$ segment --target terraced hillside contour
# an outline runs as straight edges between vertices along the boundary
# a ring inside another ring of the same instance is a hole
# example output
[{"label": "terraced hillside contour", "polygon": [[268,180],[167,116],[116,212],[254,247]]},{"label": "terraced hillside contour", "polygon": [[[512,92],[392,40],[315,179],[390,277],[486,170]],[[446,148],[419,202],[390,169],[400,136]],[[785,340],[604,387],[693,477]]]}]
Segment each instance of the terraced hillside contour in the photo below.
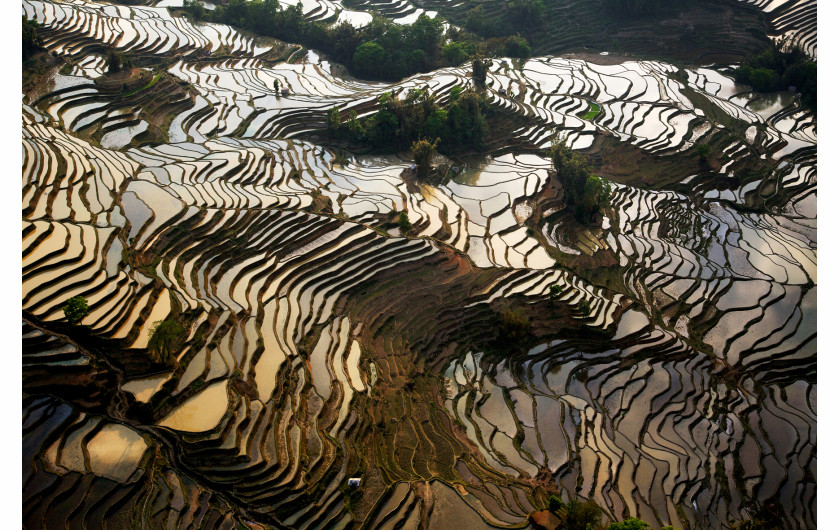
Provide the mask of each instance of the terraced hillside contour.
[{"label": "terraced hillside contour", "polygon": [[[38,22],[46,51],[25,64],[22,110],[23,522],[26,528],[399,528],[526,528],[531,513],[546,507],[550,494],[596,501],[609,521],[632,517],[677,528],[727,528],[769,504],[778,507],[789,529],[816,526],[816,119],[791,93],[755,94],[732,80],[725,66],[676,65],[656,60],[542,56],[518,64],[498,58],[489,67],[486,96],[492,111],[523,124],[496,139],[485,156],[452,161],[458,175],[437,187],[417,181],[406,155],[354,155],[324,143],[327,111],[335,107],[363,118],[377,112],[380,95],[424,88],[441,104],[471,82],[468,66],[448,68],[385,85],[347,78],[315,52],[215,24],[191,23],[157,6],[130,6],[83,0],[23,0],[23,15]],[[558,136],[587,155],[598,173],[611,181],[609,204],[599,225],[582,226],[573,219],[545,151]],[[775,16],[773,34],[795,31],[815,55],[807,6],[782,2],[756,6]],[[155,324],[175,320],[186,330],[168,356],[149,348]],[[62,307],[73,296],[85,297],[91,310],[78,327],[66,323]],[[117,74],[108,72],[105,54],[112,48],[134,64]],[[328,18],[344,8],[328,3],[305,5],[310,18]],[[402,233],[395,221],[405,211],[411,227]],[[511,320],[526,322],[524,335],[505,326]],[[274,80],[291,90],[289,96],[275,96]],[[403,3],[378,6],[408,14]]]}]

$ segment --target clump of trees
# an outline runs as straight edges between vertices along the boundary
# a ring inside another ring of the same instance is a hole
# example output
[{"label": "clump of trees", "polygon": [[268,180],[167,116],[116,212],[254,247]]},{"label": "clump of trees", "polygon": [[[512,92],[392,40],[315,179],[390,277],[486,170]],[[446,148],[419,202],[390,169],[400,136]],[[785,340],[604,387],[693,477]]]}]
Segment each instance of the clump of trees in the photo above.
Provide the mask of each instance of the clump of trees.
[{"label": "clump of trees", "polygon": [[557,178],[564,189],[567,204],[572,210],[574,216],[579,222],[588,223],[592,221],[593,216],[608,204],[610,189],[609,182],[594,175],[591,168],[582,156],[573,150],[563,142],[554,144],[549,152]]},{"label": "clump of trees", "polygon": [[600,527],[603,512],[599,506],[591,499],[584,502],[574,499],[565,504],[559,496],[553,495],[549,499],[549,510],[560,518],[562,527],[568,530],[589,530]]},{"label": "clump of trees", "polygon": [[112,49],[107,52],[106,56],[106,60],[107,66],[109,73],[114,73],[119,72],[123,65],[123,57]]},{"label": "clump of trees", "polygon": [[435,180],[430,178],[432,174],[432,161],[441,138],[437,138],[433,143],[426,139],[422,139],[415,141],[411,148],[412,153],[416,166],[418,178],[422,180]]},{"label": "clump of trees", "polygon": [[186,331],[181,323],[175,320],[169,319],[155,322],[149,330],[149,338],[147,347],[153,358],[157,362],[169,364],[178,348],[182,345],[185,338]]},{"label": "clump of trees", "polygon": [[[422,15],[411,25],[400,25],[378,16],[367,26],[358,29],[346,21],[336,25],[305,20],[302,4],[282,8],[276,0],[232,0],[226,5],[218,5],[214,11],[206,10],[198,0],[186,0],[183,10],[197,20],[210,20],[244,28],[259,34],[290,42],[298,42],[321,51],[360,77],[379,80],[397,80],[419,72],[425,72],[444,66],[462,64],[472,55],[488,46],[475,32],[453,29],[445,34],[442,20]],[[516,20],[527,18],[540,11],[541,0],[511,0]],[[511,51],[514,56],[521,57],[530,55],[530,47],[524,38],[517,36],[510,41],[496,47],[499,52]],[[504,35],[515,33],[515,28],[511,27]],[[532,26],[526,24],[523,31]]]},{"label": "clump of trees", "polygon": [[39,24],[33,20],[29,20],[24,16],[22,16],[22,55],[24,62],[37,51],[42,49],[42,42],[38,34]]},{"label": "clump of trees", "polygon": [[400,99],[391,92],[383,94],[380,98],[378,111],[363,121],[352,111],[343,117],[338,106],[328,111],[327,126],[329,134],[335,138],[344,139],[367,144],[375,148],[397,150],[408,149],[421,138],[436,138],[441,151],[453,152],[465,147],[480,148],[489,129],[483,114],[485,103],[482,97],[472,90],[462,92],[460,87],[454,87],[450,95],[450,103],[440,107],[426,90],[416,89],[409,91],[405,98]]},{"label": "clump of trees", "polygon": [[62,307],[65,317],[69,323],[75,325],[82,321],[90,312],[88,302],[83,296],[75,296],[68,299]]},{"label": "clump of trees", "polygon": [[776,41],[773,46],[756,56],[750,57],[744,60],[734,73],[735,80],[741,83],[748,84],[755,90],[759,92],[769,92],[783,90],[787,90],[789,86],[795,86],[800,93],[803,104],[815,112],[817,108],[817,63],[810,58],[800,47],[791,45],[785,41]]}]

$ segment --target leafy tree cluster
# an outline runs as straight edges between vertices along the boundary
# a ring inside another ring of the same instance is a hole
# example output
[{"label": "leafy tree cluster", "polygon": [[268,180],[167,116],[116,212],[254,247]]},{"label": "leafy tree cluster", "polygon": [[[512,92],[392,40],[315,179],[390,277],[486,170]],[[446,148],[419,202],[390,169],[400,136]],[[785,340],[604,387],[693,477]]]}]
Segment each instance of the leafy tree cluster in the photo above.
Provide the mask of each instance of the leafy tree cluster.
[{"label": "leafy tree cluster", "polygon": [[74,296],[76,297],[69,298],[62,307],[66,319],[70,323],[75,325],[82,321],[85,317],[89,315],[89,307],[87,299],[81,296]]},{"label": "leafy tree cluster", "polygon": [[149,338],[147,346],[153,357],[157,362],[164,363],[169,363],[185,339],[186,331],[182,324],[175,320],[165,320],[155,322],[149,330]]},{"label": "leafy tree cluster", "polygon": [[543,0],[508,0],[504,5],[502,16],[498,17],[487,17],[482,6],[476,6],[468,11],[464,25],[468,30],[486,38],[502,37],[520,32],[529,33],[534,30],[542,27],[546,8]]},{"label": "leafy tree cluster", "polygon": [[580,222],[590,222],[594,214],[607,205],[610,192],[610,187],[608,182],[594,175],[591,168],[581,155],[574,151],[563,142],[555,144],[550,151],[551,160],[558,179],[565,192],[567,205],[571,208],[576,219]]},{"label": "leafy tree cluster", "polygon": [[463,147],[479,148],[489,128],[483,114],[484,100],[475,91],[469,90],[462,93],[460,87],[454,87],[451,93],[450,103],[440,107],[426,90],[416,89],[410,91],[404,99],[397,98],[392,92],[380,96],[378,111],[362,122],[353,111],[343,118],[337,106],[330,110],[327,119],[327,127],[332,136],[365,143],[376,148],[407,149],[421,138],[440,139],[441,150],[451,152]]},{"label": "leafy tree cluster", "polygon": [[[485,45],[479,37],[467,31],[452,29],[445,35],[443,20],[422,15],[411,25],[400,25],[378,16],[367,26],[358,29],[346,21],[336,25],[305,20],[302,4],[282,8],[276,0],[232,0],[226,5],[220,5],[213,11],[206,10],[198,0],[185,0],[184,10],[194,18],[215,21],[243,28],[288,42],[296,42],[321,51],[362,78],[382,80],[397,80],[419,72],[426,72],[440,67],[461,64]],[[518,54],[531,53],[527,42],[520,37],[511,42],[510,49]],[[540,0],[515,0],[519,2],[531,2]]]},{"label": "leafy tree cluster", "polygon": [[783,41],[777,41],[773,47],[769,48],[759,55],[745,59],[735,71],[735,80],[741,83],[748,84],[760,92],[769,92],[781,90],[786,90],[790,86],[795,86],[800,93],[803,104],[815,112],[817,108],[817,65],[799,46],[791,46]]},{"label": "leafy tree cluster", "polygon": [[28,20],[25,16],[22,16],[22,55],[24,61],[37,51],[42,49],[42,43],[37,31],[40,26],[38,23],[32,20]]},{"label": "leafy tree cluster", "polygon": [[591,499],[584,502],[574,499],[565,504],[557,495],[552,495],[549,499],[549,510],[559,517],[561,521],[561,526],[567,530],[592,530],[600,527],[603,512],[599,506]]},{"label": "leafy tree cluster", "polygon": [[[563,502],[559,496],[553,494],[549,499],[548,509],[561,519],[561,527],[567,530],[597,530],[605,528],[601,523],[602,509],[591,499],[584,502],[577,500],[572,500],[568,503]],[[634,517],[622,521],[614,522],[607,526],[605,530],[647,530],[651,528],[649,524]],[[673,530],[672,526],[664,526],[661,530]]]}]

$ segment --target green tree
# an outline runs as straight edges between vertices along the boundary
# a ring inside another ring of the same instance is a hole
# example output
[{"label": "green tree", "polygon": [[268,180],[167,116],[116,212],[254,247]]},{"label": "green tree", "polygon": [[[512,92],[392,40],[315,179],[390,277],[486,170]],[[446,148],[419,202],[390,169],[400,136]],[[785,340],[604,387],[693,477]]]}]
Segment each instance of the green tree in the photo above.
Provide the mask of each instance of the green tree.
[{"label": "green tree", "polygon": [[411,229],[412,225],[406,212],[400,212],[398,223],[399,231],[406,235]]},{"label": "green tree", "polygon": [[114,73],[118,72],[121,68],[122,64],[122,56],[111,49],[107,53],[106,57],[108,70],[110,73]]},{"label": "green tree", "polygon": [[462,42],[451,42],[442,47],[442,54],[449,65],[453,66],[463,64],[469,57],[469,50],[470,46],[466,43]]},{"label": "green tree", "polygon": [[486,85],[487,72],[492,61],[485,59],[482,55],[478,54],[472,57],[472,78],[476,86],[481,89],[484,89]]},{"label": "green tree", "polygon": [[[551,299],[555,299],[559,297],[562,293],[562,288],[559,284],[555,284],[550,287],[549,291],[550,297]],[[552,498],[554,497],[553,495]]]},{"label": "green tree", "polygon": [[505,39],[504,50],[505,55],[510,57],[527,58],[531,56],[531,49],[526,39],[518,34],[509,36]]},{"label": "green tree", "polygon": [[524,30],[542,25],[543,17],[545,10],[545,6],[541,0],[509,0],[506,5],[509,13],[515,26]]},{"label": "green tree", "polygon": [[636,518],[631,517],[631,518],[624,520],[624,521],[611,523],[607,528],[607,530],[645,530],[651,527],[645,522]]},{"label": "green tree", "polygon": [[75,325],[82,321],[85,317],[89,315],[89,309],[88,302],[83,296],[75,296],[68,299],[62,307],[66,319],[70,323]]},{"label": "green tree", "polygon": [[571,207],[576,218],[581,222],[589,222],[596,212],[607,205],[610,192],[610,187],[608,182],[593,175],[590,167],[580,154],[571,149],[563,142],[554,144],[549,152],[556,175],[565,192],[567,206]]},{"label": "green tree", "polygon": [[28,59],[34,52],[42,48],[42,43],[38,34],[39,24],[33,20],[29,20],[24,16],[22,16],[22,54],[24,60]]},{"label": "green tree", "polygon": [[279,82],[276,78],[273,82],[273,86],[274,88],[275,94],[278,94],[279,92]]},{"label": "green tree", "polygon": [[602,518],[602,510],[594,501],[590,500],[585,502],[581,502],[575,499],[571,501],[559,510],[558,516],[567,530],[590,530],[599,526]]},{"label": "green tree", "polygon": [[356,48],[353,59],[353,65],[361,74],[373,76],[379,74],[384,65],[387,55],[385,49],[379,44],[375,42],[365,42]]},{"label": "green tree", "polygon": [[480,147],[488,131],[488,127],[481,109],[481,97],[473,90],[468,90],[460,95],[449,108],[448,115],[450,132],[452,136],[450,140],[474,147]]},{"label": "green tree", "polygon": [[181,345],[185,337],[186,330],[180,322],[173,320],[156,321],[149,330],[149,335],[148,348],[157,362],[168,363],[174,354]]},{"label": "green tree", "polygon": [[339,107],[335,106],[328,111],[327,122],[328,131],[335,132],[340,129],[342,124],[341,120],[340,111]]},{"label": "green tree", "polygon": [[426,139],[421,139],[417,141],[412,145],[411,149],[417,169],[418,178],[421,180],[429,180],[432,173],[432,160],[436,152],[437,147],[441,141],[438,137],[433,143]]}]

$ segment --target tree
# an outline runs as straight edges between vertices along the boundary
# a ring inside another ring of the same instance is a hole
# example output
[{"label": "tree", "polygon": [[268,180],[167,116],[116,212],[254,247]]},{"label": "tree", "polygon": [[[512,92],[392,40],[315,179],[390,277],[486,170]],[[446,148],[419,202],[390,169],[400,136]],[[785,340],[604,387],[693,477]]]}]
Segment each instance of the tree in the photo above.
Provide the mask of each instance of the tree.
[{"label": "tree", "polygon": [[375,42],[366,42],[357,47],[353,59],[354,68],[364,75],[375,75],[380,73],[384,66],[385,60],[387,55],[385,49],[379,44]]},{"label": "tree", "polygon": [[428,179],[431,173],[432,168],[431,163],[433,158],[436,153],[436,149],[440,142],[440,138],[437,138],[433,144],[427,139],[421,139],[417,141],[412,145],[411,149],[417,169],[419,179],[424,180]]},{"label": "tree", "polygon": [[400,212],[398,223],[399,229],[403,234],[407,234],[411,229],[412,225],[406,212]]},{"label": "tree", "polygon": [[482,55],[478,54],[472,57],[472,78],[476,86],[481,89],[484,89],[486,85],[487,72],[492,61],[485,59]]},{"label": "tree", "polygon": [[[551,286],[549,290],[550,296],[551,299],[555,299],[559,297],[562,293],[562,287],[558,284],[556,284]],[[553,495],[552,498],[554,497]]]},{"label": "tree", "polygon": [[506,5],[509,12],[516,27],[526,30],[533,27],[538,27],[542,25],[542,18],[545,11],[545,6],[541,0],[509,0]]},{"label": "tree", "polygon": [[327,126],[329,131],[334,132],[338,131],[342,125],[341,120],[340,111],[339,107],[336,106],[331,108],[328,112],[327,121]]},{"label": "tree", "polygon": [[114,73],[119,72],[122,64],[122,57],[113,50],[109,50],[107,54],[107,65],[109,73]]},{"label": "tree", "polygon": [[275,94],[278,94],[279,92],[279,82],[276,78],[273,83]]},{"label": "tree", "polygon": [[442,54],[449,65],[454,66],[464,63],[469,57],[469,46],[463,42],[451,42],[442,47]]},{"label": "tree", "polygon": [[24,60],[28,59],[35,51],[42,48],[42,43],[37,31],[40,26],[38,23],[33,20],[29,20],[24,16],[22,16],[22,54]]},{"label": "tree", "polygon": [[589,222],[594,214],[600,209],[608,204],[610,189],[608,182],[593,175],[590,167],[582,157],[563,142],[554,144],[549,152],[556,175],[565,192],[567,205],[573,208],[574,216],[581,222]]},{"label": "tree", "polygon": [[149,330],[149,335],[148,348],[152,353],[156,361],[164,363],[168,362],[184,338],[186,330],[180,322],[173,320],[156,321]]},{"label": "tree", "polygon": [[531,49],[526,39],[517,34],[506,37],[504,48],[504,54],[510,57],[527,58],[531,56]]},{"label": "tree", "polygon": [[645,522],[636,518],[632,517],[621,522],[615,522],[610,524],[607,528],[607,530],[645,530],[651,527]]},{"label": "tree", "polygon": [[74,325],[82,321],[89,313],[88,301],[83,296],[74,296],[66,301],[62,309],[68,322]]},{"label": "tree", "polygon": [[581,502],[575,499],[571,501],[558,511],[558,515],[567,530],[588,530],[599,527],[602,516],[602,510],[594,501],[590,500],[585,502]]},{"label": "tree", "polygon": [[453,141],[475,147],[480,147],[488,131],[488,127],[481,110],[481,98],[473,89],[460,94],[451,106],[448,112],[449,126]]}]

